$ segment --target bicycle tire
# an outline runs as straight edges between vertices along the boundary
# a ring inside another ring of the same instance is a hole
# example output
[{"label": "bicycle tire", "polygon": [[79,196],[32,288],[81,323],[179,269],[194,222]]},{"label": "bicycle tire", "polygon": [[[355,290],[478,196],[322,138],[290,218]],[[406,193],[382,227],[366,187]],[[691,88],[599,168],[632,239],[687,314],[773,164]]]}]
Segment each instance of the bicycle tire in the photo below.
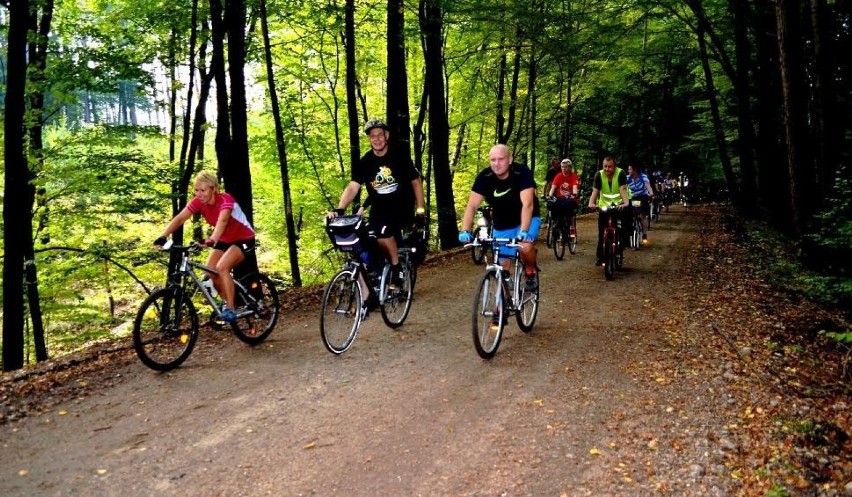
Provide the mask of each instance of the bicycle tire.
[{"label": "bicycle tire", "polygon": [[502,286],[498,276],[496,270],[489,270],[482,275],[477,286],[473,301],[472,330],[473,341],[476,352],[482,359],[491,359],[495,354],[499,346],[506,320],[506,309]]},{"label": "bicycle tire", "polygon": [[631,242],[632,246],[635,250],[639,250],[641,245],[641,236],[643,232],[640,219],[634,218],[633,225],[633,230]]},{"label": "bicycle tire", "polygon": [[[576,254],[577,240],[576,215],[573,215],[571,221],[570,225],[569,223],[568,246],[569,252],[573,255]],[[570,228],[573,226],[573,231],[574,235],[572,237]]]},{"label": "bicycle tire", "polygon": [[555,235],[555,224],[553,220],[553,217],[549,215],[548,218],[548,226],[546,234],[546,245],[548,248],[552,248],[554,243]]},{"label": "bicycle tire", "polygon": [[[403,264],[403,283],[402,288],[391,289],[389,285],[385,289],[385,298],[380,308],[381,315],[383,320],[388,327],[395,329],[399,327],[403,324],[409,313],[412,304],[413,288],[414,284],[412,278],[411,266],[407,264]],[[390,279],[389,274],[385,281],[389,282]]]},{"label": "bicycle tire", "polygon": [[360,285],[352,270],[344,269],[337,273],[325,289],[321,305],[320,330],[323,343],[329,352],[336,354],[341,354],[350,348],[357,334],[362,319],[361,310],[364,300]]},{"label": "bicycle tire", "polygon": [[567,240],[568,235],[564,220],[558,222],[554,231],[553,252],[557,260],[563,260],[564,257]]},{"label": "bicycle tire", "polygon": [[529,291],[525,288],[519,293],[521,301],[516,314],[517,323],[520,329],[525,333],[531,333],[536,320],[539,303],[540,289],[539,273],[536,270],[535,277],[536,283],[534,291]]},{"label": "bicycle tire", "polygon": [[[237,309],[238,318],[232,325],[232,330],[238,339],[249,345],[256,345],[264,341],[273,330],[277,321],[280,309],[280,303],[277,291],[271,279],[262,273],[245,275],[241,283],[245,289],[260,296],[260,299],[253,300],[247,296],[240,298],[248,304]],[[240,286],[235,286],[238,296],[244,291]]]},{"label": "bicycle tire", "polygon": [[483,244],[471,246],[471,256],[473,263],[479,265],[484,262],[485,252],[485,247]]},{"label": "bicycle tire", "polygon": [[604,247],[605,256],[604,259],[604,275],[607,280],[613,280],[616,263],[616,254],[617,248],[612,233],[608,233],[605,238]]},{"label": "bicycle tire", "polygon": [[180,288],[171,287],[157,290],[148,296],[138,310],[134,323],[132,335],[133,345],[137,355],[143,364],[154,370],[163,372],[177,368],[189,357],[196,343],[199,328],[197,314],[193,304]]}]

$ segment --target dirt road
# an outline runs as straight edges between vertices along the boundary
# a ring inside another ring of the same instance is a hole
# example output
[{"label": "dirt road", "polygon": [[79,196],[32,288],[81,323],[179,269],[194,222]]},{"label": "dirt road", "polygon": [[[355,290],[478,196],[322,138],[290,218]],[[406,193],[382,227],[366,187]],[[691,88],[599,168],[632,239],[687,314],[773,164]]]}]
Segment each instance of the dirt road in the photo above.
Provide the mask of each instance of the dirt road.
[{"label": "dirt road", "polygon": [[[329,355],[319,340],[317,307],[307,306],[285,314],[266,343],[251,349],[227,334],[204,330],[193,355],[176,371],[160,375],[143,367],[130,353],[120,354],[106,373],[71,378],[73,395],[58,396],[38,413],[0,425],[0,496],[215,496],[306,495],[391,496],[732,495],[737,486],[725,464],[738,445],[728,430],[736,407],[712,350],[687,350],[660,331],[662,322],[683,317],[682,296],[694,289],[686,268],[706,218],[680,207],[665,215],[650,231],[651,246],[626,255],[625,269],[610,283],[594,264],[594,217],[581,217],[578,253],[559,262],[540,242],[542,302],[535,330],[527,336],[511,320],[497,355],[488,362],[478,358],[469,336],[473,286],[481,271],[464,252],[422,268],[412,313],[399,331],[386,328],[377,314],[366,321],[352,348],[342,356]],[[703,322],[684,323],[683,334],[708,332]],[[696,361],[712,372],[709,376],[690,373]]]}]

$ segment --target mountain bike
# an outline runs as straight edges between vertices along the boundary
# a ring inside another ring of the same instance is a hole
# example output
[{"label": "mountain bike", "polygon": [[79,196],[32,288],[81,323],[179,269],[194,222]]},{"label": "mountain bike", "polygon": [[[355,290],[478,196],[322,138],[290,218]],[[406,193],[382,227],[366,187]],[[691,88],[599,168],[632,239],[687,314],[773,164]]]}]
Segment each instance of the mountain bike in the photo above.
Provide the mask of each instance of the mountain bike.
[{"label": "mountain bike", "polygon": [[400,327],[408,316],[412,304],[417,265],[415,261],[419,256],[417,246],[405,246],[401,243],[408,237],[399,240],[398,255],[403,274],[402,285],[396,286],[391,284],[391,265],[380,252],[374,234],[370,233],[366,220],[361,215],[349,215],[327,220],[326,229],[334,247],[347,255],[342,268],[336,273],[325,289],[321,305],[320,325],[321,337],[326,348],[333,354],[341,354],[350,348],[367,313],[369,304],[365,296],[367,287],[379,306],[382,318],[386,325],[393,329]]},{"label": "mountain bike", "polygon": [[539,274],[537,268],[535,274],[535,291],[525,289],[525,267],[517,252],[510,258],[510,269],[506,269],[499,263],[501,246],[516,248],[522,245],[514,238],[489,238],[485,240],[475,239],[470,245],[485,243],[490,245],[493,256],[492,262],[488,263],[484,273],[479,280],[473,302],[472,329],[473,340],[476,352],[482,359],[489,359],[494,356],[499,346],[504,327],[510,315],[514,314],[521,330],[526,333],[531,332],[537,316],[539,301]]},{"label": "mountain bike", "polygon": [[[488,206],[480,206],[477,210],[476,228],[473,234],[474,237],[481,240],[490,238],[493,230],[491,221],[492,207]],[[472,259],[475,264],[482,264],[484,261],[486,253],[485,253],[488,248],[486,244],[479,244],[471,247],[471,255]]]},{"label": "mountain bike", "polygon": [[607,214],[607,223],[603,230],[602,241],[603,239],[602,258],[605,278],[608,280],[613,280],[615,270],[623,268],[623,256],[620,232],[621,226],[618,214],[621,208],[616,205],[603,205],[599,209]]},{"label": "mountain bike", "polygon": [[[183,246],[173,244],[170,239],[161,250],[167,252],[179,251],[181,259],[177,270],[169,276],[166,286],[151,293],[141,305],[134,321],[132,337],[135,351],[143,364],[156,371],[167,371],[178,367],[189,357],[195,345],[199,330],[199,319],[193,299],[199,293],[213,310],[214,319],[221,319],[222,306],[217,302],[212,284],[208,285],[205,277],[195,273],[197,269],[216,276],[217,270],[192,260],[192,256],[201,252],[202,246],[195,243]],[[234,281],[235,290],[236,320],[229,324],[237,338],[250,345],[259,344],[268,337],[277,322],[280,306],[277,291],[270,277],[258,272],[251,272]]]},{"label": "mountain bike", "polygon": [[547,197],[546,200],[548,207],[548,211],[552,213],[551,217],[552,221],[548,231],[548,237],[551,238],[551,246],[557,260],[563,260],[566,246],[567,246],[571,254],[575,254],[577,242],[576,210],[571,209],[570,213],[566,216],[561,213],[555,197]]},{"label": "mountain bike", "polygon": [[631,200],[632,219],[631,236],[629,240],[630,242],[630,246],[635,250],[639,250],[643,239],[644,231],[641,218],[641,200]]}]

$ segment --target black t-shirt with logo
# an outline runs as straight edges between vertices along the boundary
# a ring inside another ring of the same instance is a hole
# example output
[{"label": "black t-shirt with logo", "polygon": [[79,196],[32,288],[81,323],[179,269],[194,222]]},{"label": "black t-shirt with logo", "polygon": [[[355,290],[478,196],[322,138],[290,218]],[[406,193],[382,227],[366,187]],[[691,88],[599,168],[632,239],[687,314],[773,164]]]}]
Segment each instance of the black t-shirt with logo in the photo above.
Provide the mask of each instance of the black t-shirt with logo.
[{"label": "black t-shirt with logo", "polygon": [[[483,196],[493,209],[493,221],[495,229],[502,230],[513,228],[521,224],[521,214],[522,204],[519,192],[529,188],[535,189],[536,185],[531,171],[524,165],[519,163],[511,163],[508,178],[502,180],[497,177],[490,167],[483,169],[477,176],[472,187],[472,191]],[[533,217],[539,217],[538,197],[534,195]]]},{"label": "black t-shirt with logo", "polygon": [[372,150],[365,154],[353,169],[351,179],[365,186],[367,191],[371,208],[369,216],[402,220],[413,218],[414,210],[414,198],[411,181],[420,177],[419,173],[408,155],[399,149],[390,147],[384,156],[376,156]]}]

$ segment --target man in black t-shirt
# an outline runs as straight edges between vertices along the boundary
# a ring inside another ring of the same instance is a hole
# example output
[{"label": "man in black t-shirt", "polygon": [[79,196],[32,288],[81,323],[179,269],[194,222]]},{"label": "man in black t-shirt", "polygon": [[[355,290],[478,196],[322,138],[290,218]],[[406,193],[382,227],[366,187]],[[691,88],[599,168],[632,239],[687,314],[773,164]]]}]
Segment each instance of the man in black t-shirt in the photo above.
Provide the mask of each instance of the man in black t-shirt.
[{"label": "man in black t-shirt", "polygon": [[362,184],[366,187],[368,198],[365,204],[370,206],[369,221],[371,228],[375,230],[379,245],[392,266],[392,284],[401,285],[403,276],[398,257],[396,236],[400,234],[401,229],[413,220],[412,209],[416,206],[416,216],[422,218],[425,214],[425,205],[421,178],[410,157],[400,149],[390,146],[388,126],[380,119],[371,119],[364,125],[364,133],[369,137],[371,148],[353,168],[350,182],[342,192],[337,209],[327,214],[329,218],[344,214],[346,208],[356,197]]},{"label": "man in black t-shirt", "polygon": [[[493,146],[489,154],[490,166],[482,170],[475,179],[462,222],[462,231],[459,236],[459,242],[466,243],[472,241],[471,227],[476,209],[484,199],[492,207],[493,237],[498,238],[517,238],[521,240],[520,257],[524,263],[527,279],[527,288],[534,292],[537,285],[536,272],[536,249],[534,244],[540,229],[539,207],[535,181],[531,172],[525,165],[513,162],[513,156],[506,145],[500,144]],[[515,252],[515,248],[501,247],[501,255],[512,256]]]}]

